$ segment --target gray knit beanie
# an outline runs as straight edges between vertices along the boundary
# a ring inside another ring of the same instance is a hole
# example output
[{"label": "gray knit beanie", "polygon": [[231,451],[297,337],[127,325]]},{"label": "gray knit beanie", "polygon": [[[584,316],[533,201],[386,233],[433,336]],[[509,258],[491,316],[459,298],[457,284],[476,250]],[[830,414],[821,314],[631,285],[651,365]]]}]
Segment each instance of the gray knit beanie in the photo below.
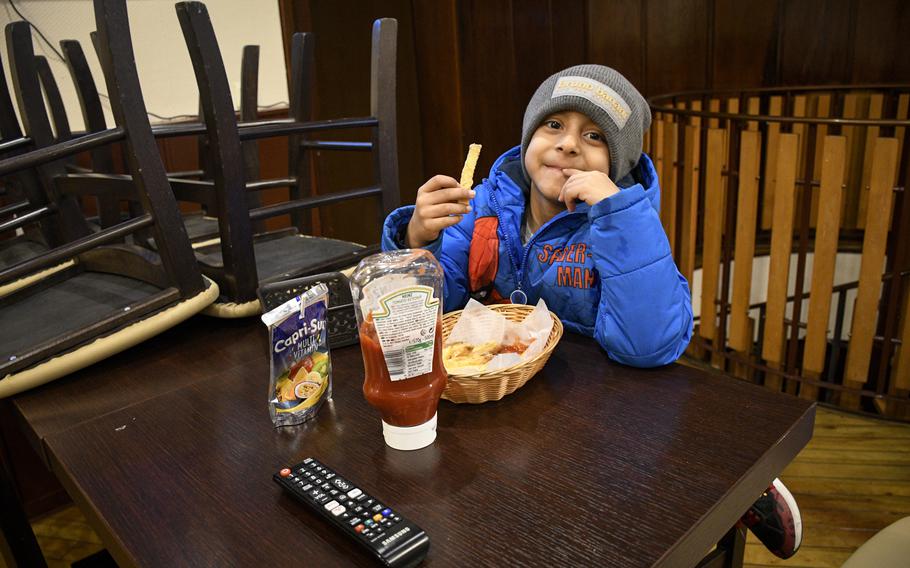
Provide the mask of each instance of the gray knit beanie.
[{"label": "gray knit beanie", "polygon": [[610,179],[616,182],[630,172],[638,163],[642,150],[644,132],[650,127],[651,115],[647,102],[635,87],[617,71],[601,65],[587,64],[568,68],[551,76],[540,85],[528,104],[523,121],[521,148],[521,163],[526,179],[528,175],[524,163],[525,154],[531,137],[540,124],[547,116],[561,111],[570,110],[585,114],[603,131],[609,151],[610,161]]}]

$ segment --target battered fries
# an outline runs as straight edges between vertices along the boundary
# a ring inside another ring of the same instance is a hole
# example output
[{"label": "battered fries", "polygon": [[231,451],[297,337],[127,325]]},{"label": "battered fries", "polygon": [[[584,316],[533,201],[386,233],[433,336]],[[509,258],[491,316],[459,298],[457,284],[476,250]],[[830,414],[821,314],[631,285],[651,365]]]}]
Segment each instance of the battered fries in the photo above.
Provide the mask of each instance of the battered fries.
[{"label": "battered fries", "polygon": [[[462,171],[460,179],[460,185],[465,188],[470,189],[473,187],[473,176],[482,146],[479,144],[470,144],[468,152]],[[461,203],[467,205],[469,201],[461,201]]]}]

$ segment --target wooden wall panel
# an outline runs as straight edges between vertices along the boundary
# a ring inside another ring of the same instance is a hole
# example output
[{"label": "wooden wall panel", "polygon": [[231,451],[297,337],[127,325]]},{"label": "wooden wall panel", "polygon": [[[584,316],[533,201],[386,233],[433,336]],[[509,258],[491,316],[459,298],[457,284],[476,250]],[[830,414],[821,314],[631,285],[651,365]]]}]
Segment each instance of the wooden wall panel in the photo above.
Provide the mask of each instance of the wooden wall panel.
[{"label": "wooden wall panel", "polygon": [[759,0],[746,3],[738,0],[715,0],[713,33],[714,37],[712,62],[714,87],[719,89],[768,86],[775,84],[777,77],[777,30],[778,0]]},{"label": "wooden wall panel", "polygon": [[646,40],[642,31],[645,2],[638,0],[617,0],[612,2],[588,2],[587,13],[587,60],[592,63],[606,65],[619,71],[644,93],[651,92],[647,83],[645,53]]},{"label": "wooden wall panel", "polygon": [[[478,162],[476,179],[486,176],[496,156],[506,149],[516,144],[520,136],[523,107],[517,103],[518,92],[517,81],[518,74],[515,65],[512,8],[512,2],[485,2],[481,0],[459,1],[459,31],[461,42],[462,65],[461,70],[463,127],[465,140],[484,144],[484,150]],[[547,27],[546,21],[540,21],[535,29],[537,34],[543,34]]]},{"label": "wooden wall panel", "polygon": [[[423,159],[422,172],[444,172],[455,171],[463,159],[462,149],[465,144],[462,117],[458,21],[455,0],[441,0],[433,3],[414,2],[414,28],[415,46],[421,46],[415,53],[418,80],[416,86],[419,100],[421,124],[433,124],[436,131],[446,134],[435,136],[420,136]],[[404,198],[401,203],[409,203]]]},{"label": "wooden wall panel", "polygon": [[[597,62],[587,56],[587,46],[588,28],[593,27],[595,31],[599,33],[597,24],[588,20],[587,0],[550,0],[550,14],[548,18],[551,24],[552,32],[553,67],[552,73],[578,63]],[[641,45],[640,36],[633,30],[634,38],[628,40],[635,45]],[[635,21],[626,21],[626,26],[635,27]],[[516,6],[524,6],[520,1]],[[534,85],[532,89],[538,86]]]},{"label": "wooden wall panel", "polygon": [[707,35],[706,0],[647,0],[646,5],[646,80],[647,91],[653,94],[704,88],[707,83]]},{"label": "wooden wall panel", "polygon": [[849,82],[852,49],[849,40],[852,36],[853,16],[856,0],[802,0],[798,2],[782,2],[781,57],[781,84],[788,85],[834,84]]},{"label": "wooden wall panel", "polygon": [[889,83],[897,81],[907,81],[910,76],[910,59],[907,55],[908,39],[910,32],[910,4],[904,0],[865,0],[858,5],[853,47],[854,56],[850,81],[854,83]]},{"label": "wooden wall panel", "polygon": [[[528,100],[542,81],[553,72],[557,71],[554,67],[554,25],[551,18],[551,0],[520,0],[511,2],[513,41],[515,94],[518,100]],[[577,39],[576,33],[560,34],[565,39]],[[484,1],[481,6],[492,4]],[[519,70],[529,70],[532,72],[519,72]],[[540,17],[546,14],[546,18]]]}]

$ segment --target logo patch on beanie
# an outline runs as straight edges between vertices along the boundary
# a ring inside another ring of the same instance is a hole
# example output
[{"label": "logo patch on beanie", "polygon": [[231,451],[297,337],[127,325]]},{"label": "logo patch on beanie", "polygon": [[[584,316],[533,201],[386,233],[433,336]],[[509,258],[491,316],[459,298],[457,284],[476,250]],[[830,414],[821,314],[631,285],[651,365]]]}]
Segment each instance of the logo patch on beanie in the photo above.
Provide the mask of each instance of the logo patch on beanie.
[{"label": "logo patch on beanie", "polygon": [[565,76],[558,79],[552,94],[551,100],[562,96],[576,96],[584,98],[603,110],[607,113],[620,130],[624,127],[631,114],[631,108],[621,96],[608,86],[592,79],[580,76]]}]

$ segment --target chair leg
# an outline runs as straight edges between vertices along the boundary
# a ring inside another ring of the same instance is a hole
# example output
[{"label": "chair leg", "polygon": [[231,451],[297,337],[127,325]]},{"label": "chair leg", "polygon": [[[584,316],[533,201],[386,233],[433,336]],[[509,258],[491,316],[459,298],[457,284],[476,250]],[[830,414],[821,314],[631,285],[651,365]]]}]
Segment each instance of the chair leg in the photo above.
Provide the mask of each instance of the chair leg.
[{"label": "chair leg", "polygon": [[727,558],[724,564],[724,568],[739,568],[743,566],[745,545],[746,540],[745,529],[734,526],[724,537],[719,545],[727,550]]},{"label": "chair leg", "polygon": [[713,550],[696,565],[696,568],[740,568],[743,566],[744,554],[744,549],[746,540],[745,529],[734,526],[721,540]]},{"label": "chair leg", "polygon": [[16,493],[13,477],[6,463],[0,463],[0,509],[3,513],[0,517],[0,527],[2,531],[0,547],[11,556],[15,566],[26,567],[38,567],[43,568],[47,566],[45,560],[20,501]]}]

